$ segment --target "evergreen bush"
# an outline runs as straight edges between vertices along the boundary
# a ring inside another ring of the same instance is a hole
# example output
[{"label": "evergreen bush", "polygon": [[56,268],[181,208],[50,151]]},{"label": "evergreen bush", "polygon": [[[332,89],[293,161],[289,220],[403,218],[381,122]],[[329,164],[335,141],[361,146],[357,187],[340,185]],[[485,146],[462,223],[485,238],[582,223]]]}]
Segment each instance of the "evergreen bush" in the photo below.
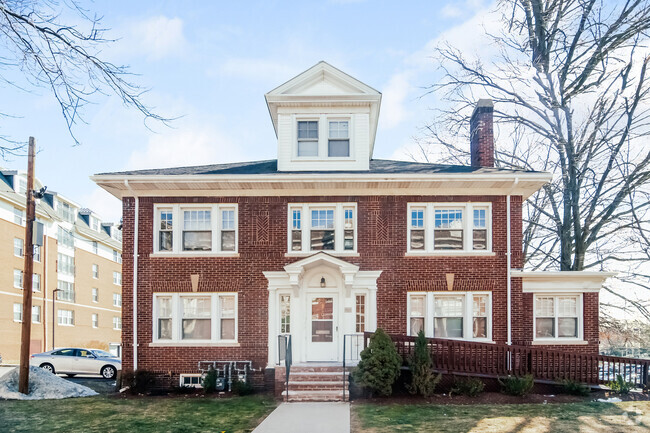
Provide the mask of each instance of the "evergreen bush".
[{"label": "evergreen bush", "polygon": [[377,393],[381,395],[390,395],[392,392],[392,386],[399,376],[402,360],[389,336],[379,327],[370,338],[368,346],[361,352],[358,366],[352,373],[355,383],[364,388],[368,389],[373,393]]},{"label": "evergreen bush", "polygon": [[583,383],[568,379],[561,381],[562,389],[564,393],[572,395],[582,396],[586,396],[590,394],[590,389]]},{"label": "evergreen bush", "polygon": [[204,377],[202,381],[202,385],[203,389],[206,394],[213,393],[216,391],[217,384],[218,372],[214,368],[210,368]]},{"label": "evergreen bush", "polygon": [[253,393],[254,389],[251,383],[248,374],[245,380],[241,380],[236,376],[233,377],[232,386],[232,390],[233,394],[241,396],[249,395]]},{"label": "evergreen bush", "polygon": [[149,370],[139,369],[134,372],[129,370],[124,372],[121,379],[123,387],[128,387],[128,392],[131,394],[143,394],[152,390],[155,385],[155,374]]},{"label": "evergreen bush", "polygon": [[471,397],[475,397],[483,391],[485,386],[484,382],[478,378],[469,378],[464,379],[459,379],[455,380],[454,384],[450,391],[450,395],[453,394],[466,395]]},{"label": "evergreen bush", "polygon": [[529,374],[523,377],[509,376],[502,379],[498,379],[498,382],[501,384],[503,392],[509,395],[518,396],[524,396],[528,394],[532,389],[534,385],[534,380],[533,376]]},{"label": "evergreen bush", "polygon": [[442,378],[442,374],[435,374],[433,370],[433,365],[424,332],[421,330],[418,334],[415,344],[413,354],[409,360],[409,366],[412,378],[411,384],[406,387],[411,394],[419,394],[425,397],[431,396],[434,392],[437,385]]},{"label": "evergreen bush", "polygon": [[628,394],[634,386],[634,384],[630,382],[625,381],[620,374],[616,376],[616,380],[608,383],[609,388],[614,392],[618,394]]}]

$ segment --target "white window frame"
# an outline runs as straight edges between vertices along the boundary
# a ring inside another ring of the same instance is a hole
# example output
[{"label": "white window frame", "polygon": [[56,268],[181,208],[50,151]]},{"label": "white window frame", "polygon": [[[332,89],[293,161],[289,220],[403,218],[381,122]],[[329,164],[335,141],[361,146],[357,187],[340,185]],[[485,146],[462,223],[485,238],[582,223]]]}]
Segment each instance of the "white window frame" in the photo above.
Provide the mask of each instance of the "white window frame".
[{"label": "white window frame", "polygon": [[[153,242],[154,250],[153,257],[178,256],[237,256],[239,243],[239,230],[238,207],[238,203],[206,203],[202,204],[154,204]],[[210,223],[212,247],[211,251],[183,251],[182,246],[183,220],[183,210],[208,210],[211,212]],[[222,222],[222,210],[234,210],[234,220],[235,246],[234,250],[222,250],[221,240]],[[160,245],[159,230],[161,221],[159,213],[164,210],[171,210],[172,214],[172,251],[160,250]]]},{"label": "white window frame", "polygon": [[91,324],[92,328],[98,328],[98,315],[97,313],[93,313],[91,316]]},{"label": "white window frame", "polygon": [[113,306],[121,308],[122,307],[122,303],[121,294],[119,293],[113,293]]},{"label": "white window frame", "polygon": [[113,321],[113,330],[121,330],[122,328],[122,321],[120,316],[113,316],[112,323]]},{"label": "white window frame", "polygon": [[[359,234],[358,223],[358,210],[357,203],[351,202],[343,203],[289,203],[287,207],[287,256],[297,256],[310,255],[321,251],[331,254],[343,256],[347,255],[358,256],[358,238]],[[334,221],[335,243],[333,250],[311,250],[310,233],[312,228],[311,213],[312,210],[326,210],[334,210]],[[354,239],[354,245],[352,250],[345,250],[344,245],[345,223],[345,210],[352,208],[354,215],[353,221]],[[301,210],[301,250],[292,250],[293,210]]]},{"label": "white window frame", "polygon": [[[57,324],[60,326],[74,326],[74,310],[58,309],[57,312]],[[64,314],[65,311],[66,314]]]},{"label": "white window frame", "polygon": [[99,268],[98,264],[92,264],[92,278],[94,279],[98,279],[99,277]]},{"label": "white window frame", "polygon": [[[238,344],[238,325],[239,321],[238,292],[192,292],[174,293],[158,292],[153,294],[152,315],[152,328],[153,334],[152,345],[165,346],[176,346],[180,345],[191,346],[216,345],[229,345]],[[193,298],[196,297],[210,297],[211,325],[211,339],[195,340],[182,340],[182,302],[183,298]],[[220,340],[221,330],[221,297],[234,297],[235,305],[235,339]],[[172,339],[158,339],[158,298],[171,298],[171,305]]]},{"label": "white window frame", "polygon": [[[561,293],[557,292],[549,293],[533,293],[533,343],[534,344],[547,344],[580,343],[584,342],[584,301],[582,293]],[[536,338],[536,317],[538,297],[548,297],[554,299],[554,323],[556,335],[559,335],[558,321],[559,313],[559,307],[558,298],[565,297],[571,297],[576,298],[576,311],[578,323],[578,333],[577,337],[572,337]]]},{"label": "white window frame", "polygon": [[[295,130],[295,148],[294,155],[296,159],[304,160],[307,159],[319,159],[321,156],[321,147],[322,127],[321,122],[319,117],[300,117],[296,118],[294,132]],[[317,133],[318,137],[314,140],[315,139],[304,139],[300,140],[298,136],[298,128],[299,122],[317,122]],[[299,156],[299,141],[311,142],[315,142],[316,146],[317,154],[313,155]]]},{"label": "white window frame", "polygon": [[[41,292],[41,274],[37,273],[33,273],[32,284],[32,291],[35,292]],[[36,283],[38,285],[35,287]]]},{"label": "white window frame", "polygon": [[[411,296],[425,296],[425,304],[424,329],[426,338],[442,338],[451,340],[485,342],[493,342],[493,297],[491,291],[442,291],[440,292],[407,292],[407,308],[406,323],[407,335],[411,335],[411,328],[410,324],[411,312]],[[451,296],[464,296],[463,334],[464,338],[435,337],[434,333],[435,305],[435,300],[436,296],[440,297]],[[487,314],[487,333],[485,338],[473,338],[473,295],[487,295],[488,299],[486,308]]]},{"label": "white window frame", "polygon": [[[24,279],[23,281],[24,276],[24,272],[22,270],[18,269],[14,269],[13,276],[13,287],[18,289],[22,289],[24,284]],[[18,279],[19,285],[17,285],[17,276],[19,275]]]},{"label": "white window frame", "polygon": [[[180,374],[179,381],[179,386],[184,387],[203,388],[202,386],[202,382],[204,375],[202,374]],[[185,378],[197,378],[199,379],[198,383],[194,383],[186,384],[184,381]]]},{"label": "white window frame", "polygon": [[24,257],[25,250],[24,245],[24,240],[21,238],[14,238],[14,256],[22,258],[23,257]]},{"label": "white window frame", "polygon": [[91,299],[93,303],[98,303],[99,301],[99,293],[98,288],[92,288],[91,291]]},{"label": "white window frame", "polygon": [[[13,306],[13,321],[17,323],[22,323],[23,317],[23,304],[21,303],[14,303]],[[19,320],[15,319],[17,314],[20,314],[20,318]]]},{"label": "white window frame", "polygon": [[[406,255],[416,256],[421,255],[440,255],[444,256],[457,255],[494,255],[492,239],[493,224],[492,211],[492,203],[488,202],[472,202],[422,203],[413,202],[407,204],[406,225],[407,234],[406,243]],[[434,240],[435,210],[442,210],[444,209],[460,209],[463,213],[463,249],[453,250],[443,250],[435,249]],[[483,250],[473,250],[473,210],[476,208],[486,208],[486,214],[487,248]],[[411,210],[421,209],[424,210],[423,221],[424,219],[424,249],[411,249]]]},{"label": "white window frame", "polygon": [[117,271],[113,271],[113,284],[116,285],[121,286],[122,284],[122,273]]},{"label": "white window frame", "polygon": [[33,255],[34,261],[35,261],[40,263],[42,258],[41,253],[42,255],[42,249],[40,245],[33,245]]},{"label": "white window frame", "polygon": [[[13,210],[14,219],[14,223],[23,226],[25,225],[26,218],[25,217],[25,211],[21,209],[14,207]],[[20,221],[15,221],[18,219]]]},{"label": "white window frame", "polygon": [[[326,160],[338,161],[355,160],[355,148],[354,141],[355,137],[354,116],[350,113],[330,114],[312,115],[306,114],[293,116],[292,140],[293,146],[292,152],[293,160],[298,161],[328,161]],[[330,157],[328,149],[329,137],[329,121],[335,122],[348,121],[349,156],[345,157]],[[318,121],[318,151],[316,156],[298,156],[298,121]]]}]

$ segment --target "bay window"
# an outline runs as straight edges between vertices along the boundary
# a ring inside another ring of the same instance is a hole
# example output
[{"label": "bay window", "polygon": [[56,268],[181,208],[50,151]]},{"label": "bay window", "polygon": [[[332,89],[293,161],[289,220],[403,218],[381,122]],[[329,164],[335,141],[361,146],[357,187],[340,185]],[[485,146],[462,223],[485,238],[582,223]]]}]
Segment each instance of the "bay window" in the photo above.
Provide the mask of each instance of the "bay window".
[{"label": "bay window", "polygon": [[154,253],[174,255],[196,255],[214,253],[235,253],[237,249],[238,229],[237,204],[206,204],[202,205],[190,204],[177,204],[173,205],[154,205],[155,214]]},{"label": "bay window", "polygon": [[440,338],[485,341],[491,341],[492,336],[491,329],[491,294],[486,292],[412,292],[407,294],[407,314],[408,318],[407,327],[408,335],[416,336],[420,330],[424,331],[425,336],[432,338]]},{"label": "bay window", "polygon": [[199,293],[193,294],[181,293],[154,294],[153,310],[153,343],[166,344],[183,344],[190,345],[198,343],[235,343],[237,339],[237,293]]},{"label": "bay window", "polygon": [[353,254],[356,250],[356,203],[338,203],[336,204],[290,204],[288,211],[288,251],[296,253],[315,251],[331,251],[341,253],[349,252]]},{"label": "bay window", "polygon": [[534,299],[534,340],[577,340],[582,338],[581,309],[582,303],[582,299],[580,295],[536,295]]},{"label": "bay window", "polygon": [[436,254],[475,253],[489,252],[491,248],[491,204],[487,203],[410,203],[408,207],[407,220],[407,253]]}]

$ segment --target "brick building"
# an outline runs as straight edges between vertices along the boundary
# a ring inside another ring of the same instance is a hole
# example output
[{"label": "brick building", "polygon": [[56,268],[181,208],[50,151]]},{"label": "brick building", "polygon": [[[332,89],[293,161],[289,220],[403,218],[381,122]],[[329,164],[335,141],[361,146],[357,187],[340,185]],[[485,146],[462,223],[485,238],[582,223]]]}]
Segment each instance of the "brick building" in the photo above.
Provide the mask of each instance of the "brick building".
[{"label": "brick building", "polygon": [[[0,250],[0,355],[4,363],[17,363],[19,359],[22,320],[31,319],[32,325],[30,353],[38,353],[58,347],[85,347],[109,350],[116,355],[121,354],[121,231],[112,223],[102,222],[98,215],[80,206],[63,195],[52,191],[47,191],[43,199],[39,200],[36,207],[36,220],[44,225],[44,244],[34,249],[33,304],[31,315],[22,311],[25,232],[26,174],[18,171],[0,170],[0,244],[4,246]],[[36,178],[34,187],[39,189],[44,185]]]},{"label": "brick building", "polygon": [[598,292],[606,273],[534,273],[522,271],[522,202],[552,178],[548,173],[495,168],[491,100],[480,100],[472,118],[472,166],[456,166],[372,159],[381,94],[323,61],[265,95],[277,137],[277,160],[100,174],[92,179],[123,202],[124,244],[124,368],[153,370],[170,377],[196,374],[199,360],[251,360],[260,384],[264,373],[271,374],[279,360],[278,335],[292,334],[293,363],[342,362],[344,335],[382,328],[391,333],[412,335],[423,329],[427,336],[485,342],[535,344],[596,353],[598,346]]}]

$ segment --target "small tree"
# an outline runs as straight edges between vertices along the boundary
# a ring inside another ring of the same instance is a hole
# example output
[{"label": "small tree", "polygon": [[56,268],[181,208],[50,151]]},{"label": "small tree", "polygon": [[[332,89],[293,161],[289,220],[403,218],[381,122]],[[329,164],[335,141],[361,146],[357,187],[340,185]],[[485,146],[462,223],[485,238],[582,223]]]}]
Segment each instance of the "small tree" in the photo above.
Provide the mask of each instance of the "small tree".
[{"label": "small tree", "polygon": [[411,384],[406,387],[411,394],[419,394],[425,397],[431,396],[434,392],[437,385],[442,378],[441,374],[435,374],[433,370],[433,365],[424,332],[420,329],[415,343],[414,352],[409,361],[409,365],[412,376]]},{"label": "small tree", "polygon": [[357,367],[352,373],[354,381],[360,386],[369,389],[382,395],[390,395],[392,392],[392,386],[399,376],[402,360],[389,336],[379,327],[371,338],[367,348],[362,351],[360,355],[361,359]]}]

